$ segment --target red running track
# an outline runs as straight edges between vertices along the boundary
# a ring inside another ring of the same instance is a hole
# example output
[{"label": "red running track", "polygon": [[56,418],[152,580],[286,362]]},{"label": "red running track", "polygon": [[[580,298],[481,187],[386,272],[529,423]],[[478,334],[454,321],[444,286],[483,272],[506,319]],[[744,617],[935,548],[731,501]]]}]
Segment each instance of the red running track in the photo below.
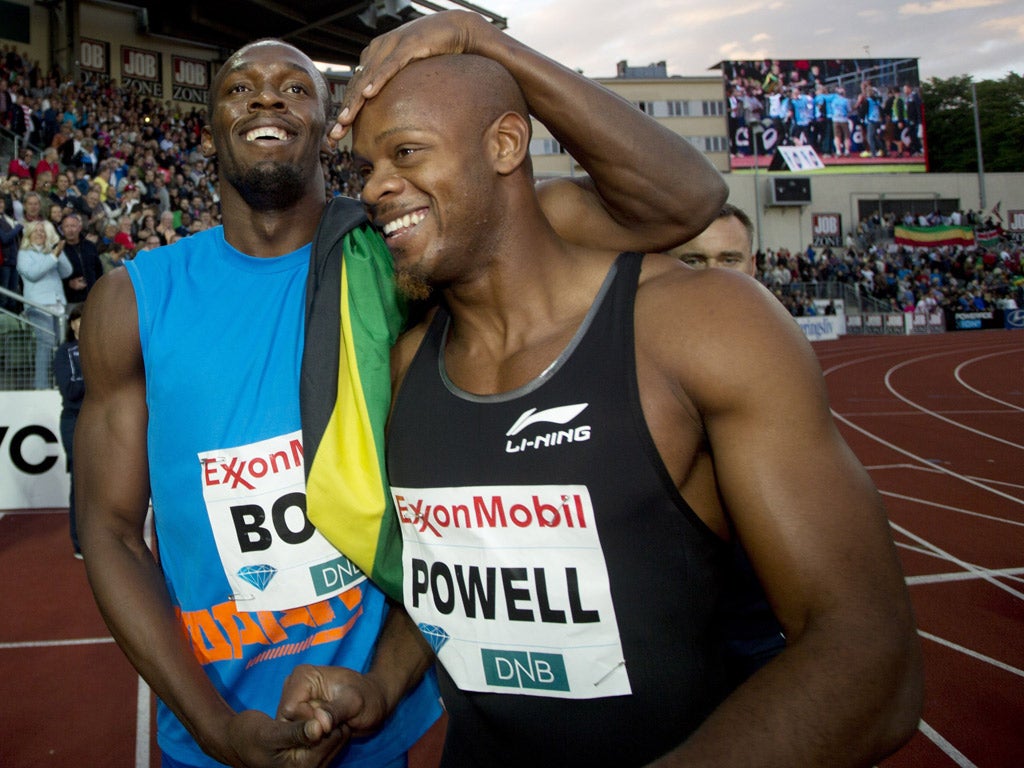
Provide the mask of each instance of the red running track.
[{"label": "red running track", "polygon": [[[882,763],[883,768],[1007,767],[1024,765],[1024,332],[988,331],[913,337],[851,337],[815,344],[840,429],[884,495],[914,604],[925,662],[926,700],[920,730],[905,748]],[[64,766],[143,768],[159,765],[152,722],[152,699],[108,635],[92,601],[81,563],[71,558],[64,509],[0,514],[0,681],[0,765],[13,767]],[[414,762],[416,768],[429,768],[436,753],[436,737],[423,745]]]}]

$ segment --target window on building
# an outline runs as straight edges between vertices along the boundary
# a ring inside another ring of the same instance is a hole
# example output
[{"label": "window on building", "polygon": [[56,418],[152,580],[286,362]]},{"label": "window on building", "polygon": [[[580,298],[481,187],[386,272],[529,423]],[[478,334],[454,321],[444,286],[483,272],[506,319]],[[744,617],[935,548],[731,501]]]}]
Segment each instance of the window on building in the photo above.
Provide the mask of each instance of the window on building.
[{"label": "window on building", "polygon": [[529,150],[532,156],[550,155],[557,155],[563,152],[558,142],[552,138],[535,138],[530,140]]},{"label": "window on building", "polygon": [[705,116],[721,116],[725,114],[725,101],[704,101],[701,103],[702,107],[702,114]]},{"label": "window on building", "polygon": [[729,144],[728,137],[724,136],[691,136],[686,138],[696,148],[704,152],[727,152],[729,149]]},{"label": "window on building", "polygon": [[690,105],[688,101],[675,100],[666,102],[667,110],[667,116],[680,117],[688,116],[690,113]]}]

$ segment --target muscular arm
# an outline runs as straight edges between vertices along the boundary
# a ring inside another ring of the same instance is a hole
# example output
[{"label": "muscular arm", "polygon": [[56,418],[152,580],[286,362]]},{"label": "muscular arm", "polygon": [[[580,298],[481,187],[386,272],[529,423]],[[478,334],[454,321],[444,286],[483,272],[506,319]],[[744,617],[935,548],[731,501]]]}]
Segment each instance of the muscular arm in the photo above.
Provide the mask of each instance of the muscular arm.
[{"label": "muscular arm", "polygon": [[[148,417],[142,356],[137,325],[134,293],[127,272],[119,269],[97,283],[90,296],[82,319],[80,350],[87,392],[78,421],[74,443],[80,537],[89,580],[101,612],[115,640],[152,689],[170,707],[206,752],[229,765],[279,765],[279,755],[302,748],[304,723],[282,723],[256,712],[235,713],[223,700],[197,662],[172,605],[160,568],[144,540],[143,528],[150,499],[146,435]],[[295,761],[291,765],[318,765],[318,760]],[[331,748],[341,746],[340,733]]]},{"label": "muscular arm", "polygon": [[334,137],[341,138],[366,98],[372,98],[396,72],[411,61],[441,54],[470,53],[494,59],[511,72],[525,94],[530,110],[591,176],[587,179],[556,179],[538,185],[543,209],[559,235],[571,242],[607,249],[661,251],[688,240],[703,230],[719,211],[727,196],[726,185],[709,161],[686,141],[607,89],[548,58],[499,31],[474,12],[450,11],[424,17],[375,39],[361,56],[363,70],[352,79]]},{"label": "muscular arm", "polygon": [[[829,413],[824,382],[809,344],[779,304],[762,288],[723,269],[692,273],[684,290],[651,291],[654,300],[638,305],[638,336],[652,339],[639,348],[644,408],[658,444],[694,510],[717,528],[713,485],[688,477],[681,465],[687,451],[671,432],[697,434],[708,441],[723,502],[787,634],[787,648],[733,693],[681,747],[658,762],[657,766],[846,766],[870,765],[902,744],[916,728],[921,700],[920,659],[909,602],[879,495],[866,472],[838,433]],[[704,309],[682,319],[686,330],[654,331],[698,295],[705,298]],[[662,413],[675,412],[673,421],[651,416],[654,406]],[[679,332],[686,335],[685,351],[678,342]]]}]

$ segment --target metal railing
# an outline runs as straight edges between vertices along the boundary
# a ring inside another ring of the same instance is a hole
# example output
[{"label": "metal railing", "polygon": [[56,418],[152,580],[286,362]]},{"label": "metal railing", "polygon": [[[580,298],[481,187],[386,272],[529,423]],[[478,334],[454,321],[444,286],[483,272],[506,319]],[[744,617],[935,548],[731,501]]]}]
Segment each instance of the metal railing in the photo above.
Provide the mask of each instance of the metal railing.
[{"label": "metal railing", "polygon": [[862,291],[860,284],[835,281],[816,281],[814,282],[795,282],[779,286],[768,286],[784,295],[801,296],[814,299],[841,300],[846,315],[894,311],[891,301],[870,296]]},{"label": "metal railing", "polygon": [[0,126],[0,162],[2,162],[2,167],[0,167],[0,173],[6,175],[7,168],[11,159],[18,156],[21,149],[28,147],[32,149],[40,157],[43,149],[29,142],[23,137],[4,127]]},{"label": "metal railing", "polygon": [[[49,307],[27,300],[23,296],[0,287],[0,298],[6,303],[10,301],[20,305],[33,308],[47,317],[42,324],[32,322],[25,315],[0,307],[0,390],[5,391],[35,389],[35,357],[37,338],[43,336],[54,350],[63,340],[63,330],[66,326],[66,315],[62,312],[55,312]],[[53,388],[52,359],[46,377],[47,388]]]}]

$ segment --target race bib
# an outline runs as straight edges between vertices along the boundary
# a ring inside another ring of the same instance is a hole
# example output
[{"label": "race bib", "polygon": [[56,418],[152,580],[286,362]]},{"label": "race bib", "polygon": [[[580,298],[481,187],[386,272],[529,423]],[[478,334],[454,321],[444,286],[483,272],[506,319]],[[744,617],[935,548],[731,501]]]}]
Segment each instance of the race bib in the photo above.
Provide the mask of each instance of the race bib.
[{"label": "race bib", "polygon": [[232,591],[231,597],[241,611],[279,611],[312,604],[339,594],[365,579],[365,575],[318,532],[307,517],[301,431],[242,446],[199,453],[199,459],[204,500],[223,569]]},{"label": "race bib", "polygon": [[419,489],[392,487],[392,492],[403,532],[404,597],[407,610],[420,627],[456,684],[463,690],[582,699],[631,694],[604,560],[588,489],[582,485],[563,486],[493,486]]}]

